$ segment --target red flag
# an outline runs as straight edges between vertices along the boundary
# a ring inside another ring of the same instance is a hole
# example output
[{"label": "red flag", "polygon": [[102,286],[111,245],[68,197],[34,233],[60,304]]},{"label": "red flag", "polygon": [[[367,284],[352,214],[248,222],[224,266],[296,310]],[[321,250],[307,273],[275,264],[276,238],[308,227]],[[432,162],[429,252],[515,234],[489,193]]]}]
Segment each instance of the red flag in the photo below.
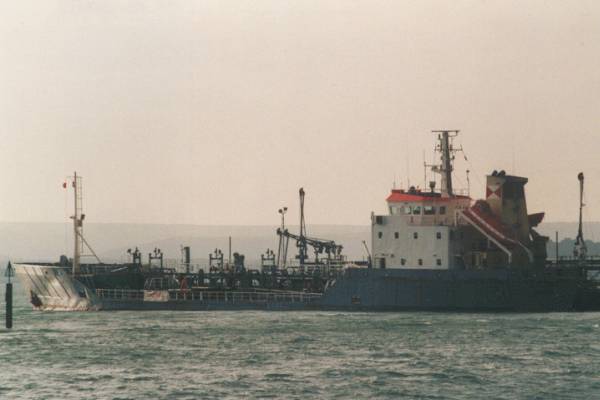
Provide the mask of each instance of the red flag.
[{"label": "red flag", "polygon": [[64,181],[62,185],[64,189],[65,188],[67,187],[67,183],[65,182]]}]

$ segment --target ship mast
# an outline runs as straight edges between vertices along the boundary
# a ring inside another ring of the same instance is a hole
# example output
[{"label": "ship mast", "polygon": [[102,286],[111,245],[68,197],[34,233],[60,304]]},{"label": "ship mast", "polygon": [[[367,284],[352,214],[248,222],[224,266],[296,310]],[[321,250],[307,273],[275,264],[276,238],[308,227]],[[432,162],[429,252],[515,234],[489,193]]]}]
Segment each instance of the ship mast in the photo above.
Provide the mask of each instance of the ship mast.
[{"label": "ship mast", "polygon": [[72,185],[74,190],[74,215],[70,217],[73,219],[74,239],[74,249],[72,271],[73,275],[79,274],[80,270],[80,266],[82,245],[82,229],[83,219],[82,212],[81,190],[80,192],[81,184],[76,172],[74,172]]},{"label": "ship mast", "polygon": [[300,232],[298,244],[299,252],[298,256],[301,268],[303,268],[304,264],[308,257],[307,251],[306,230],[304,211],[304,204],[305,192],[303,188],[299,188],[300,208]]},{"label": "ship mast", "polygon": [[585,260],[587,253],[587,248],[583,237],[582,220],[583,201],[584,181],[584,175],[581,171],[578,175],[580,190],[579,215],[579,220],[578,233],[574,247],[574,256],[579,260]]},{"label": "ship mast", "polygon": [[84,244],[91,253],[91,256],[95,257],[99,264],[101,261],[87,241],[85,239],[83,235],[83,221],[86,215],[82,213],[82,186],[81,179],[75,171],[74,173],[72,184],[74,191],[74,214],[69,218],[73,219],[74,239],[74,247],[72,269],[73,276],[79,274],[81,270],[81,261]]},{"label": "ship mast", "polygon": [[[287,239],[284,240],[284,236],[280,234],[279,237],[277,257],[277,268],[280,268],[281,266],[285,267],[287,255],[286,246],[287,248]],[[277,232],[282,234],[285,230],[285,215],[287,211],[287,207],[283,207],[278,210],[278,212],[281,216],[281,228]]]},{"label": "ship mast", "polygon": [[441,153],[441,165],[437,165],[432,168],[433,171],[439,173],[441,176],[441,193],[442,197],[454,197],[452,181],[452,177],[454,153],[462,149],[453,149],[450,139],[457,136],[460,130],[434,130],[433,133],[438,133],[439,144],[435,149]]}]

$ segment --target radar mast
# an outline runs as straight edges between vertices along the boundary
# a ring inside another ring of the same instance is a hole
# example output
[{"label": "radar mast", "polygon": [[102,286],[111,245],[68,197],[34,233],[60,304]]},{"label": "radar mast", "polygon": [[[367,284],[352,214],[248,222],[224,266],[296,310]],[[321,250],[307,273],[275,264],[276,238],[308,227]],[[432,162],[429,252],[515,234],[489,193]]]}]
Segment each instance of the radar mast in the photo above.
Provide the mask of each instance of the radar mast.
[{"label": "radar mast", "polygon": [[462,151],[462,147],[456,150],[453,146],[452,139],[457,136],[458,136],[459,130],[434,130],[433,133],[437,133],[439,142],[435,150],[441,154],[441,164],[432,166],[432,171],[441,174],[441,197],[454,197],[452,178],[454,155],[457,151]]}]

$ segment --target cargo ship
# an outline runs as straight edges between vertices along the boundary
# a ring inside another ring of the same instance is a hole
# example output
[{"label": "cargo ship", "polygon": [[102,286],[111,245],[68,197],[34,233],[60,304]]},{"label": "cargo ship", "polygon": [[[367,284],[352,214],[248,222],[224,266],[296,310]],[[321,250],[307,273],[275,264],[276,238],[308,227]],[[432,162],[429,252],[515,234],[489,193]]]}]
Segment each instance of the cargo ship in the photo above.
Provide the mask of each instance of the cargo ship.
[{"label": "cargo ship", "polygon": [[[277,253],[269,250],[261,256],[261,264],[255,268],[246,267],[243,255],[236,254],[225,263],[222,251],[217,249],[209,257],[209,266],[191,268],[189,247],[182,247],[181,268],[164,267],[162,253],[158,248],[148,255],[148,262],[144,263],[139,249],[129,250],[130,262],[122,264],[102,263],[82,235],[84,216],[81,209],[81,179],[75,174],[71,180],[74,196],[74,253],[71,259],[62,255],[59,263],[17,263],[15,269],[29,296],[33,308],[39,310],[290,310],[535,312],[600,310],[600,263],[587,255],[582,226],[583,174],[579,174],[580,196],[579,230],[573,258],[548,260],[546,248],[548,239],[534,229],[543,221],[544,213],[528,213],[525,192],[526,178],[495,171],[486,177],[485,199],[475,200],[466,193],[456,193],[452,183],[455,153],[459,151],[452,143],[459,130],[432,131],[437,135],[436,151],[440,163],[428,167],[440,177],[440,184],[432,180],[427,191],[416,188],[392,189],[387,199],[387,215],[371,215],[371,248],[367,262],[349,262],[342,254],[343,247],[333,241],[312,237],[307,234],[304,218],[304,190],[300,189],[300,232],[294,235],[285,226],[285,207],[279,210],[282,221],[276,232],[279,243]],[[298,252],[291,262],[288,257],[289,241],[295,242]],[[86,249],[98,262],[82,263],[82,249]]]}]

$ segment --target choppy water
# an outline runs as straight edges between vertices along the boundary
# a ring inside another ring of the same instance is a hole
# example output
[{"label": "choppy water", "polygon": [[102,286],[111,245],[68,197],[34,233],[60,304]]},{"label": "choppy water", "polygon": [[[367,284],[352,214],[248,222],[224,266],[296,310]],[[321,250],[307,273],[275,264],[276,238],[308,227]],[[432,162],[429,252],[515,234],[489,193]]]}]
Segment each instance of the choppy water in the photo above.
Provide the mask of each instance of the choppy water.
[{"label": "choppy water", "polygon": [[452,314],[420,313],[246,312],[141,312],[45,313],[30,311],[23,295],[18,292],[15,327],[10,333],[0,328],[0,399],[166,399],[279,398],[283,399],[336,398],[392,399],[403,398],[443,399],[600,399],[600,313],[578,314]]}]

